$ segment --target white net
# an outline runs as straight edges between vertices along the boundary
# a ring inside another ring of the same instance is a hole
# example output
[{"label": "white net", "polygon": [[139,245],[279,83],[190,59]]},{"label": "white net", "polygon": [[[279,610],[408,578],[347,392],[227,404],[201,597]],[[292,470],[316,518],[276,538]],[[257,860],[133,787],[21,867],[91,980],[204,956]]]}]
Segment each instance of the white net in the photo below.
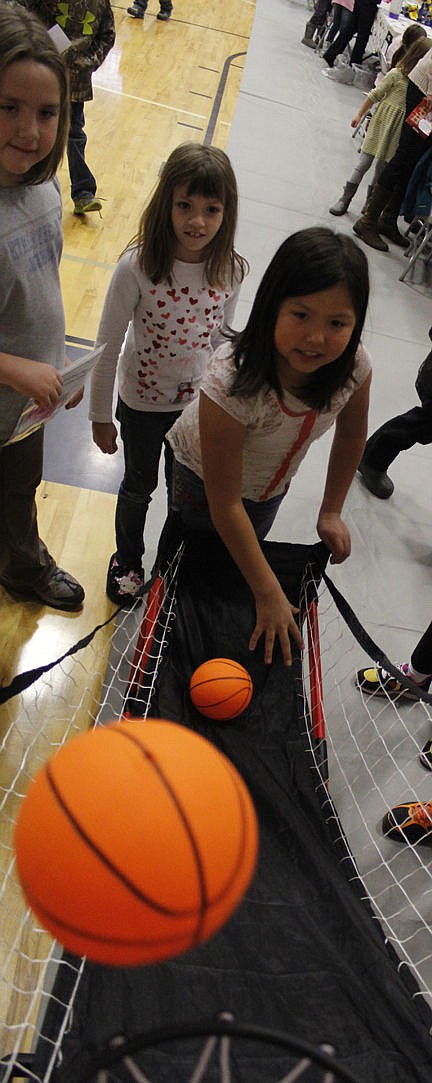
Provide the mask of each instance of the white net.
[{"label": "white net", "polygon": [[[320,666],[322,674],[322,696],[328,764],[328,797],[323,810],[329,818],[338,818],[376,916],[403,965],[408,965],[416,980],[420,994],[432,1005],[432,869],[431,864],[432,820],[428,829],[428,801],[432,799],[432,779],[420,762],[419,753],[432,734],[432,705],[426,701],[405,699],[403,692],[394,699],[384,683],[378,682],[374,693],[368,694],[357,685],[357,673],[372,664],[377,660],[367,656],[339,611],[327,587],[323,583],[319,589],[318,614],[320,659],[313,635],[307,636],[303,668],[306,698],[313,700],[310,675]],[[416,842],[411,841],[409,828],[390,837],[383,831],[383,818],[388,811],[405,802],[420,805],[420,818],[426,825]]]},{"label": "white net", "polygon": [[[174,613],[175,590],[180,550],[168,566],[164,578],[156,581],[144,622],[142,601],[136,603],[132,610],[120,614],[115,625],[109,623],[97,631],[91,642],[44,674],[21,693],[13,696],[0,707],[2,770],[1,774],[0,897],[0,1079],[6,1083],[19,1065],[33,1079],[50,1079],[73,1006],[82,968],[64,959],[48,933],[41,929],[25,904],[15,871],[13,831],[19,804],[32,778],[49,756],[73,735],[93,726],[121,717],[130,691],[130,706],[143,716],[147,715],[156,673],[161,660]],[[44,1026],[47,1004],[52,1008],[53,984],[59,966],[65,969],[65,980],[59,984],[68,991],[66,1000],[56,1004],[56,1032]],[[32,1053],[38,1045],[41,1051],[42,1074],[32,1072]]]},{"label": "white net", "polygon": [[[177,576],[181,553],[181,546],[146,600],[118,617],[115,628],[109,624],[97,631],[93,639],[0,707],[2,767],[1,801],[0,978],[0,1017],[3,1021],[0,1051],[0,1081],[16,1078],[18,1065],[29,1080],[47,1083],[53,1075],[64,1036],[69,1026],[84,964],[71,961],[39,926],[25,905],[14,871],[13,829],[19,803],[36,771],[63,742],[84,729],[119,717],[127,710],[131,715],[150,716],[154,684],[175,617]],[[397,842],[383,835],[381,824],[385,811],[403,801],[426,802],[432,795],[431,779],[420,763],[417,754],[431,734],[431,705],[425,702],[407,702],[380,695],[367,696],[355,686],[356,671],[369,662],[338,610],[326,586],[319,587],[319,640],[316,634],[314,611],[310,609],[303,664],[304,691],[316,739],[312,742],[314,763],[324,770],[324,714],[329,772],[328,789],[322,785],[325,815],[341,823],[376,916],[403,965],[409,967],[417,983],[418,992],[432,1008],[432,944],[431,921],[432,880],[428,848],[422,843],[411,844],[402,834]],[[59,967],[64,969],[64,980],[53,985]],[[318,1078],[330,1082],[333,1076],[325,1071]],[[141,1079],[138,1074],[118,1078]],[[284,1078],[309,1078],[306,1074]],[[63,989],[60,1000],[54,989]],[[48,1005],[51,1024],[46,1023]]]}]

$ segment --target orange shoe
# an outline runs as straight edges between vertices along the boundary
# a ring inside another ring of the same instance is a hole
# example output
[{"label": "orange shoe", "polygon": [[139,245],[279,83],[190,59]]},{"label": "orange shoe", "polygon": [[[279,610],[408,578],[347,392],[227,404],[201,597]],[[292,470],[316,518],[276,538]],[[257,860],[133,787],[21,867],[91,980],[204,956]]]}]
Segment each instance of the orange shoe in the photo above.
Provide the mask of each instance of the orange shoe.
[{"label": "orange shoe", "polygon": [[395,806],[386,813],[382,822],[383,833],[394,841],[432,845],[432,802],[425,803],[407,802]]}]

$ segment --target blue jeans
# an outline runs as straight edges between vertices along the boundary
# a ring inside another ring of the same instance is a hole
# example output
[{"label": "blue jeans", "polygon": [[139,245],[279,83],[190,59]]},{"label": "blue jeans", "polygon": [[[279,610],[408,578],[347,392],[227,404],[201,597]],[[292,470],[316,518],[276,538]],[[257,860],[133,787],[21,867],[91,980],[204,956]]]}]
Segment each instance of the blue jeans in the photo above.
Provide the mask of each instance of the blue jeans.
[{"label": "blue jeans", "polygon": [[[193,472],[174,459],[172,498],[171,502],[173,509],[179,513],[182,521],[187,528],[193,530],[215,532],[208,505],[203,481]],[[243,499],[243,505],[251,521],[258,539],[263,540],[270,531],[285,493],[268,500],[260,502],[247,499]]]},{"label": "blue jeans", "polygon": [[74,202],[86,194],[96,195],[96,181],[85,161],[85,150],[87,139],[84,129],[85,122],[84,109],[84,103],[80,101],[71,101],[70,123],[67,147],[67,153],[71,187],[71,197]]},{"label": "blue jeans", "polygon": [[120,423],[120,430],[124,448],[125,471],[118,495],[115,519],[117,557],[120,563],[129,569],[140,570],[144,551],[144,541],[143,537],[146,517],[152,494],[157,487],[160,456],[164,446],[165,454],[165,478],[169,493],[171,484],[173,456],[171,448],[165,440],[166,434],[179,416],[179,411],[161,412],[157,413],[133,410],[119,398],[116,415]]}]

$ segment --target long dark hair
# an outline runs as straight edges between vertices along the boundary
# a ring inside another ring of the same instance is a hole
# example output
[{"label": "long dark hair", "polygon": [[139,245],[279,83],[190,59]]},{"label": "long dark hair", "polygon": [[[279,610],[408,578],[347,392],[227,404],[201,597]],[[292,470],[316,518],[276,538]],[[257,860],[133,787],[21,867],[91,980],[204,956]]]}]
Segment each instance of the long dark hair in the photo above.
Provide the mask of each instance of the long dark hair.
[{"label": "long dark hair", "polygon": [[169,277],[175,256],[176,240],[172,225],[172,206],[174,189],[179,185],[187,185],[188,196],[199,194],[205,198],[221,200],[224,207],[223,219],[220,228],[209,246],[205,259],[206,278],[210,285],[223,287],[242,280],[247,269],[247,262],[235,252],[234,243],[238,211],[238,195],[236,179],[228,156],[220,148],[194,143],[186,143],[178,146],[171,153],[162,168],[156,188],[140,219],[137,233],[128,246],[137,245],[138,259],[141,268],[155,284]]},{"label": "long dark hair", "polygon": [[50,68],[58,80],[60,95],[60,106],[57,133],[53,148],[47,156],[29,169],[24,178],[25,184],[39,184],[54,176],[63,157],[69,126],[69,92],[68,77],[65,63],[43,24],[37,16],[17,3],[9,2],[0,2],[0,78],[12,63],[29,60]]},{"label": "long dark hair", "polygon": [[327,227],[312,227],[298,232],[286,239],[276,253],[266,271],[258,288],[249,318],[243,331],[231,334],[234,361],[237,369],[231,389],[231,395],[254,396],[266,383],[280,395],[282,391],[277,372],[274,336],[276,322],[282,302],[288,298],[310,295],[341,284],[347,288],[355,312],[356,322],[349,343],[339,358],[318,370],[301,389],[301,398],[306,404],[321,410],[328,407],[334,394],[349,382],[353,372],[356,352],[360,342],[369,299],[369,278],[367,258],[355,241],[346,235],[335,233]]}]

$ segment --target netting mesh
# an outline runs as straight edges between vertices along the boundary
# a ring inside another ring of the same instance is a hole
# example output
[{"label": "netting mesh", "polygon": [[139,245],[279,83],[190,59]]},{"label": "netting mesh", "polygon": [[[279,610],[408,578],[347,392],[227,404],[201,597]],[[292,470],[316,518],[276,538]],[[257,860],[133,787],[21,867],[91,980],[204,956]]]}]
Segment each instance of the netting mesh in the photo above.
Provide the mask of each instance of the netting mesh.
[{"label": "netting mesh", "polygon": [[[82,968],[65,959],[48,934],[38,926],[26,905],[16,876],[13,843],[13,830],[20,802],[36,772],[59,747],[74,735],[97,724],[121,717],[133,679],[139,685],[139,713],[144,716],[148,712],[155,675],[162,658],[174,613],[175,592],[180,549],[168,564],[154,607],[143,627],[143,602],[137,602],[133,609],[119,615],[115,625],[111,624],[97,632],[91,643],[56,665],[19,695],[15,695],[0,707],[1,747],[2,756],[0,862],[0,1017],[3,1021],[0,1042],[0,1079],[13,1078],[13,1064],[21,1064],[33,1079],[41,1078],[32,1074],[30,1053],[38,1043],[43,1046],[44,1080],[50,1079],[72,1007]],[[57,1004],[55,1033],[47,1032],[44,1022],[47,1003],[52,997],[52,986],[59,966],[64,968],[67,999]],[[143,667],[146,671],[147,687],[141,688]],[[129,706],[133,711],[133,692]]]},{"label": "netting mesh", "polygon": [[[116,625],[98,631],[91,641],[0,707],[1,748],[4,765],[1,790],[0,887],[0,1017],[3,1021],[0,1051],[0,1080],[13,1079],[17,1063],[29,1078],[46,1083],[52,1078],[72,1015],[84,964],[67,957],[38,926],[25,904],[14,871],[13,828],[19,804],[34,773],[61,744],[87,727],[129,714],[151,715],[154,690],[175,619],[178,570],[183,555],[180,545],[155,583],[149,600],[118,616]],[[304,581],[307,613],[302,678],[311,769],[318,768],[317,783],[325,817],[341,825],[348,844],[344,857],[354,878],[359,875],[374,912],[402,965],[408,967],[417,984],[413,996],[422,997],[432,1006],[432,944],[431,921],[432,879],[428,847],[385,837],[380,824],[387,809],[404,800],[425,802],[432,793],[428,774],[419,763],[418,752],[431,733],[431,705],[426,702],[406,702],[381,695],[367,696],[355,686],[356,670],[369,662],[324,584],[318,587],[319,640],[317,634],[315,608],[309,604],[315,588],[316,572]],[[145,1079],[134,1073],[117,1078]],[[64,981],[54,980],[62,968]],[[331,1075],[318,1076],[330,1083]],[[50,1023],[46,1023],[48,1004]]]},{"label": "netting mesh", "polygon": [[[330,818],[338,817],[374,911],[403,964],[407,964],[415,976],[421,994],[432,1006],[432,871],[427,841],[412,843],[402,834],[397,842],[383,833],[382,820],[387,810],[405,801],[424,803],[432,796],[432,780],[419,761],[419,752],[432,732],[432,708],[429,702],[405,700],[403,694],[394,700],[381,684],[371,696],[355,684],[358,670],[377,660],[366,656],[350,628],[342,617],[326,586],[322,584],[319,590],[319,636],[322,676],[322,700],[325,717],[329,783],[326,815]],[[308,645],[304,659],[305,693],[308,694],[308,671],[316,666],[315,647]]]}]

